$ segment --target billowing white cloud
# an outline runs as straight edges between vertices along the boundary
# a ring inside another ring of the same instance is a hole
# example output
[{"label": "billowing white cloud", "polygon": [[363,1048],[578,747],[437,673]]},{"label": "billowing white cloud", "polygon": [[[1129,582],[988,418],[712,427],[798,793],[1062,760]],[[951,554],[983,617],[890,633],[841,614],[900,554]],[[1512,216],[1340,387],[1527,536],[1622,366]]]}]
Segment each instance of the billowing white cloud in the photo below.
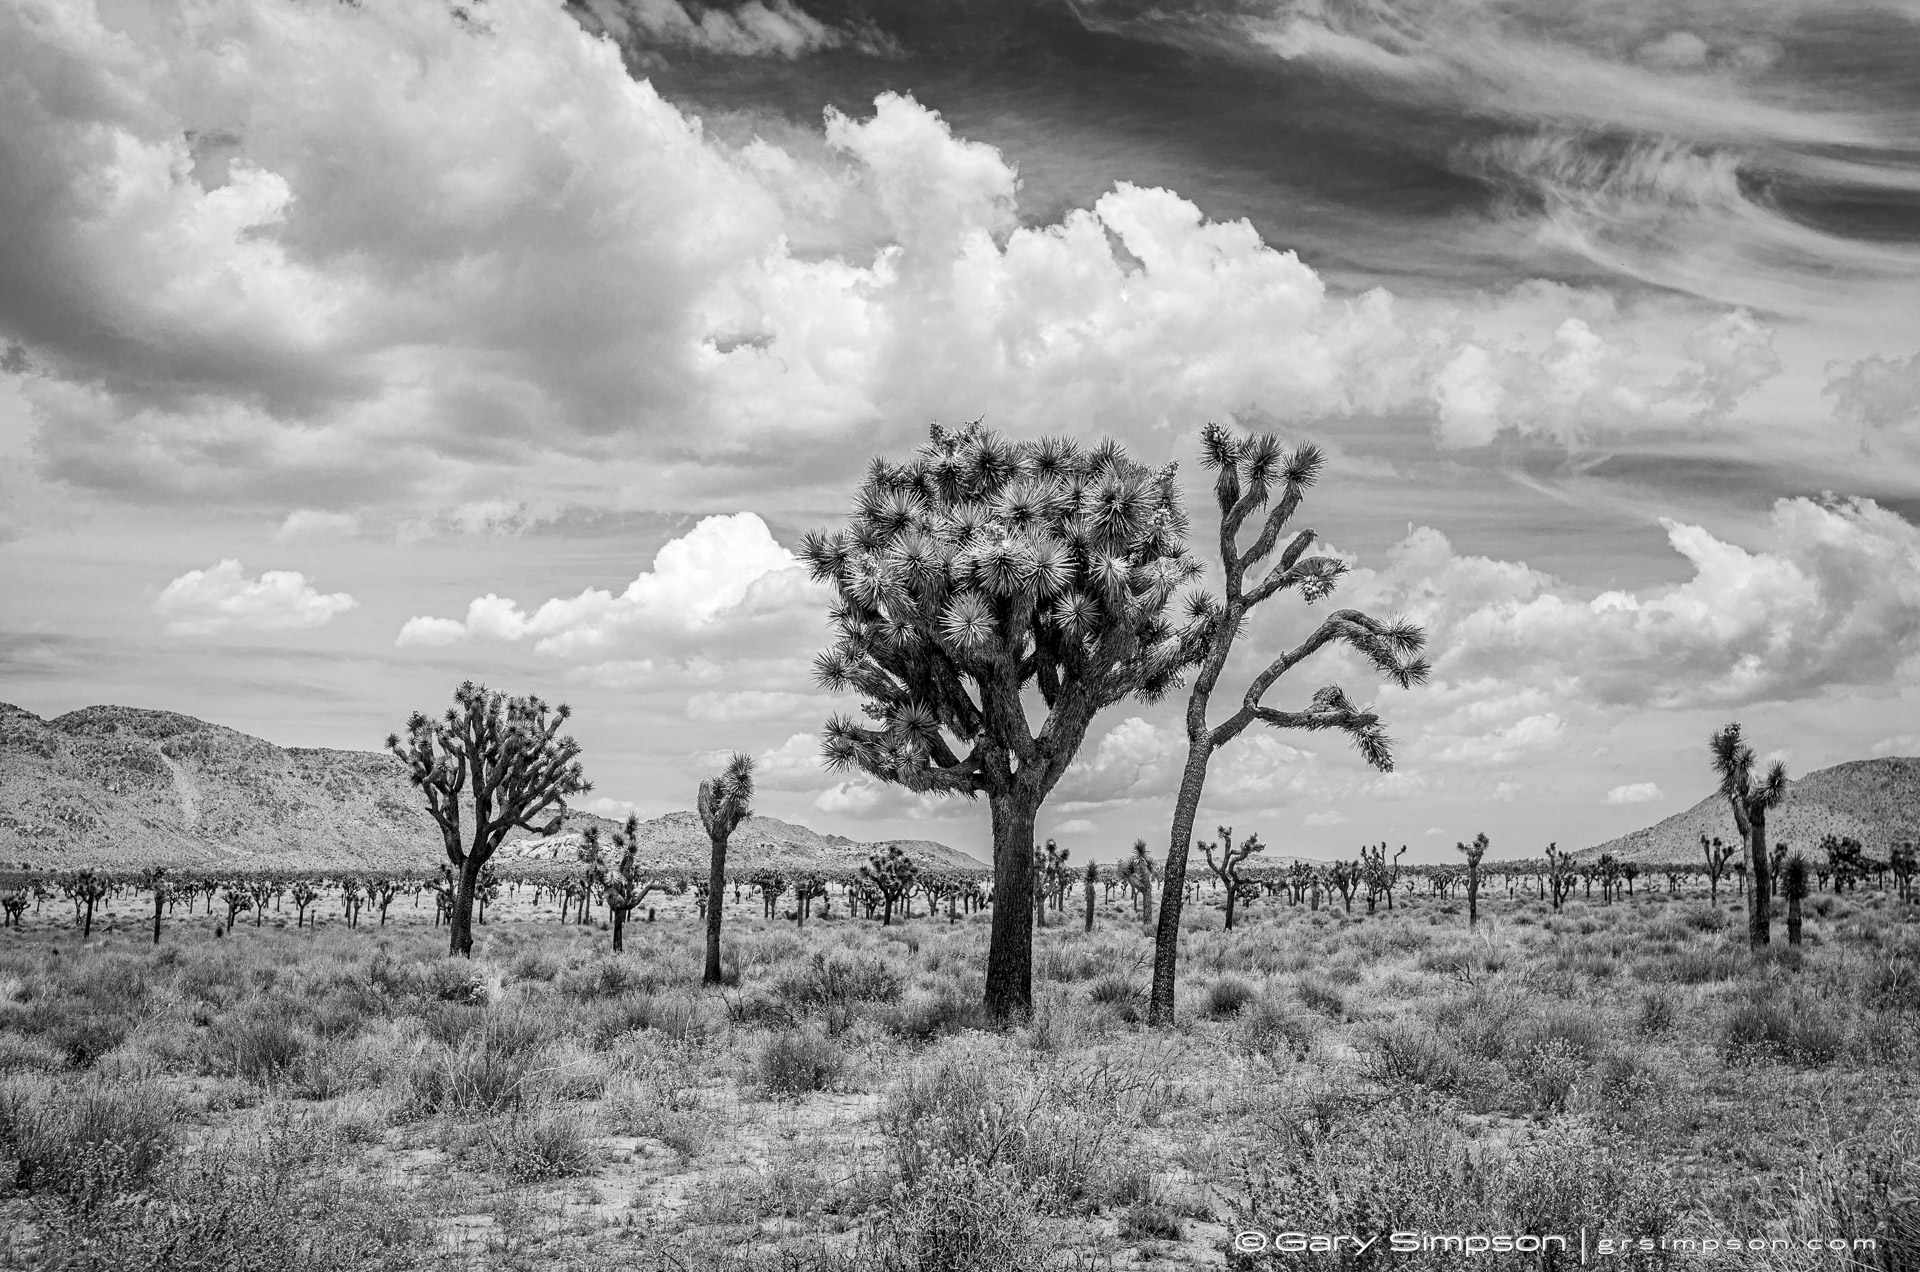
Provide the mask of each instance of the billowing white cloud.
[{"label": "billowing white cloud", "polygon": [[785,691],[743,690],[728,692],[703,692],[692,695],[688,701],[686,711],[690,719],[714,722],[733,722],[755,720],[783,720],[812,715],[824,720],[835,704],[829,695]]},{"label": "billowing white cloud", "polygon": [[823,763],[821,735],[813,732],[796,732],[779,746],[760,753],[756,758],[756,783],[766,789],[816,791],[833,784]]},{"label": "billowing white cloud", "polygon": [[1650,782],[1617,785],[1606,793],[1606,802],[1611,805],[1625,805],[1659,801],[1664,798],[1664,793],[1657,783]]},{"label": "billowing white cloud", "polygon": [[277,632],[317,627],[357,604],[347,593],[322,594],[296,571],[266,571],[257,578],[248,578],[239,560],[226,559],[205,570],[191,570],[172,580],[154,601],[153,610],[165,620],[168,632],[178,635],[206,635],[227,632]]},{"label": "billowing white cloud", "polygon": [[1057,836],[1066,836],[1095,833],[1099,827],[1093,821],[1083,818],[1073,818],[1061,822],[1054,826],[1052,833]]},{"label": "billowing white cloud", "polygon": [[[1920,650],[1920,529],[1870,500],[1795,499],[1780,500],[1773,509],[1770,547],[1755,552],[1721,540],[1699,526],[1663,520],[1671,546],[1692,565],[1693,577],[1677,585],[1643,592],[1609,591],[1588,597],[1523,564],[1460,556],[1436,530],[1418,529],[1393,550],[1385,570],[1356,572],[1355,594],[1366,607],[1407,612],[1429,625],[1442,689],[1449,680],[1497,677],[1508,684],[1550,686],[1591,701],[1666,706],[1801,699],[1835,685],[1881,683]],[[1542,741],[1558,732],[1545,712],[1529,727],[1511,726],[1513,741]]]},{"label": "billowing white cloud", "polygon": [[1896,432],[1920,425],[1920,352],[1905,358],[1875,356],[1830,366],[1825,392],[1835,403],[1836,414],[1844,420],[1878,431]]},{"label": "billowing white cloud", "polygon": [[[862,120],[831,112],[804,144],[722,142],[626,70],[614,45],[586,33],[554,0],[496,0],[479,18],[432,6],[275,5],[267,0],[208,0],[191,23],[155,23],[131,37],[112,12],[76,4],[27,14],[19,0],[0,9],[0,78],[13,85],[0,152],[0,326],[30,349],[39,461],[55,477],[140,499],[428,509],[427,523],[509,532],[535,515],[518,484],[579,500],[701,506],[697,481],[867,455],[929,418],[984,415],[1014,432],[1092,427],[1143,437],[1164,424],[1257,411],[1320,416],[1389,410],[1437,416],[1446,441],[1479,445],[1504,428],[1563,437],[1717,410],[1765,376],[1765,334],[1747,318],[1714,320],[1684,350],[1639,348],[1609,304],[1549,286],[1449,303],[1333,293],[1314,270],[1240,221],[1214,222],[1175,192],[1124,184],[1051,224],[1019,225],[1014,167],[910,99],[886,94]],[[667,0],[596,5],[597,22],[729,52],[794,52],[840,38],[786,2],[699,13]]]},{"label": "billowing white cloud", "polygon": [[464,620],[416,616],[402,627],[397,643],[401,645],[442,645],[461,640],[533,641],[538,653],[575,659],[604,654],[643,638],[706,637],[727,626],[765,624],[804,611],[821,612],[821,599],[797,558],[775,540],[764,521],[752,512],[705,518],[684,535],[661,546],[650,570],[639,575],[618,595],[590,588],[575,597],[550,599],[529,615],[515,601],[492,594],[471,601]]}]

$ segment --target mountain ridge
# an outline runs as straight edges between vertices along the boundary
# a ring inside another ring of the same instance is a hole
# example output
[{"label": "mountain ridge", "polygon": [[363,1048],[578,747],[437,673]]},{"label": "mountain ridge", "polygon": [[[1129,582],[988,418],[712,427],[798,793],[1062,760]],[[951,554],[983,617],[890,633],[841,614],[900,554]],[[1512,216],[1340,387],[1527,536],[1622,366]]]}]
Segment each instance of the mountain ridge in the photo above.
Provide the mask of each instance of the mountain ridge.
[{"label": "mountain ridge", "polygon": [[[280,746],[235,730],[175,712],[107,705],[86,707],[49,719],[0,701],[0,864],[36,869],[174,867],[433,871],[445,858],[441,838],[397,758],[381,752]],[[736,869],[846,869],[895,844],[926,867],[980,871],[984,865],[950,846],[927,840],[857,841],[772,817],[748,818],[733,836],[729,861]],[[657,870],[705,867],[709,845],[696,813],[674,812],[640,823],[641,860]],[[515,834],[500,849],[500,861],[572,860],[586,825],[599,825],[606,836],[618,823],[581,810],[568,810],[561,830],[550,838]]]}]

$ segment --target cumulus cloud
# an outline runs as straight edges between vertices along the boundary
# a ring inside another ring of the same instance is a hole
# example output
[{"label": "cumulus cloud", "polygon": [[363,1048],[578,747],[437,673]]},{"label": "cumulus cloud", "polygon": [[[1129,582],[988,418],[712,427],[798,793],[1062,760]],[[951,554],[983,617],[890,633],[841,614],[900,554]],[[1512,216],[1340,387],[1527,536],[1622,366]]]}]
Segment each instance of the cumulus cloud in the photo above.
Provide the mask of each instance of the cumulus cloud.
[{"label": "cumulus cloud", "polygon": [[321,594],[301,573],[292,571],[266,571],[257,578],[248,578],[239,560],[225,559],[209,569],[188,571],[171,581],[154,602],[153,610],[165,620],[168,632],[178,635],[206,635],[227,632],[277,632],[317,627],[357,604],[347,593]]},{"label": "cumulus cloud", "polygon": [[690,719],[714,722],[733,722],[751,720],[786,719],[811,715],[824,719],[833,706],[833,699],[827,695],[781,691],[747,690],[747,691],[696,693],[689,698],[686,710]]},{"label": "cumulus cloud", "polygon": [[1656,783],[1650,782],[1617,785],[1606,793],[1606,802],[1611,805],[1625,805],[1659,801],[1664,798],[1664,793]]},{"label": "cumulus cloud", "polygon": [[1064,836],[1095,833],[1098,829],[1097,824],[1085,818],[1072,818],[1059,823],[1053,829],[1053,835]]},{"label": "cumulus cloud", "polygon": [[796,732],[779,746],[760,753],[756,758],[755,783],[768,789],[791,790],[817,790],[828,783],[827,771],[823,763],[821,737],[818,733]]},{"label": "cumulus cloud", "polygon": [[1345,823],[1348,819],[1345,814],[1337,810],[1326,810],[1306,815],[1302,820],[1303,825],[1314,827],[1330,827]]},{"label": "cumulus cloud", "polygon": [[297,509],[285,517],[273,536],[277,542],[304,537],[323,539],[334,539],[352,535],[358,531],[358,519],[352,515],[304,509]]},{"label": "cumulus cloud", "polygon": [[421,616],[410,619],[399,632],[398,645],[443,645],[465,640],[533,641],[537,653],[576,659],[605,653],[643,637],[708,637],[725,628],[789,621],[797,611],[820,611],[821,598],[796,557],[776,541],[763,520],[752,512],[705,518],[684,535],[661,546],[650,570],[640,574],[617,596],[603,589],[587,589],[575,597],[550,599],[529,614],[514,601],[491,593],[470,602],[465,620]]},{"label": "cumulus cloud", "polygon": [[[1436,415],[1445,440],[1475,446],[1505,428],[1562,435],[1679,412],[1673,377],[1688,374],[1687,401],[1720,402],[1765,369],[1751,324],[1714,329],[1685,357],[1647,358],[1603,316],[1548,289],[1450,304],[1334,292],[1296,255],[1267,244],[1247,221],[1216,222],[1175,192],[1123,184],[1050,224],[1019,225],[1014,167],[907,97],[883,94],[865,119],[831,113],[805,143],[723,142],[626,71],[617,52],[545,0],[497,0],[476,20],[433,6],[276,5],[263,0],[212,0],[192,23],[158,23],[131,39],[109,13],[68,5],[29,21],[17,5],[0,12],[0,77],[9,85],[0,155],[0,327],[24,343],[40,464],[55,477],[139,499],[330,507],[438,505],[439,519],[483,532],[511,531],[532,513],[488,484],[546,482],[580,497],[693,504],[687,473],[774,472],[902,440],[908,424],[965,411],[1019,432],[1094,424],[1124,434],[1258,410],[1322,416],[1390,410]],[[734,53],[792,53],[840,38],[787,2],[694,11],[668,0],[597,5],[599,23]],[[1544,347],[1503,330],[1520,320],[1553,333]],[[635,488],[609,492],[608,465],[626,464]]]},{"label": "cumulus cloud", "polygon": [[[1449,680],[1494,677],[1513,684],[1553,687],[1601,703],[1671,707],[1806,698],[1832,686],[1883,682],[1920,649],[1920,531],[1897,514],[1866,499],[1795,499],[1775,504],[1768,548],[1756,552],[1719,539],[1702,527],[1665,519],[1669,543],[1692,567],[1692,577],[1677,585],[1638,592],[1606,591],[1590,597],[1525,564],[1458,555],[1443,534],[1419,529],[1392,550],[1385,570],[1355,572],[1361,604],[1410,613],[1430,626],[1442,689]],[[1559,733],[1548,712],[1526,726],[1517,720],[1506,731],[1512,742],[1543,741]]]}]

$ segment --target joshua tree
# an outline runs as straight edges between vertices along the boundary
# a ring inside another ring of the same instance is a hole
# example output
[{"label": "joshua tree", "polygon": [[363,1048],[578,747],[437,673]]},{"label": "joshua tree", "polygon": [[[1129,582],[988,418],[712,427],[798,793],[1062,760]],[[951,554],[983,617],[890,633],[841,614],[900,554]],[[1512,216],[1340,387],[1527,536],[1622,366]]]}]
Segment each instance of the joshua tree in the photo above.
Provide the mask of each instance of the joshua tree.
[{"label": "joshua tree", "polygon": [[1099,880],[1098,866],[1090,860],[1084,869],[1084,931],[1091,933],[1094,926],[1094,893]]},{"label": "joshua tree", "polygon": [[[1183,661],[1199,664],[1186,709],[1187,758],[1175,805],[1157,929],[1149,1023],[1164,1025],[1172,1021],[1177,972],[1180,909],[1190,844],[1211,756],[1257,721],[1278,729],[1339,730],[1350,736],[1368,763],[1385,772],[1392,768],[1390,745],[1376,713],[1355,705],[1336,684],[1320,688],[1301,712],[1264,706],[1264,697],[1282,677],[1323,648],[1345,644],[1363,656],[1378,672],[1404,688],[1426,680],[1429,666],[1419,655],[1426,641],[1422,628],[1408,621],[1384,623],[1352,608],[1334,611],[1298,646],[1281,654],[1251,681],[1236,711],[1218,725],[1208,724],[1208,706],[1250,611],[1274,596],[1294,589],[1308,605],[1331,595],[1348,566],[1334,557],[1304,555],[1317,536],[1311,529],[1300,529],[1283,547],[1279,539],[1324,465],[1323,453],[1310,443],[1287,451],[1273,433],[1241,439],[1217,424],[1208,424],[1201,434],[1204,463],[1218,472],[1214,492],[1220,516],[1218,547],[1224,574],[1223,594],[1190,596]],[[1256,536],[1242,549],[1241,530],[1264,509]],[[1274,555],[1278,557],[1256,584],[1248,585],[1248,574]]]},{"label": "joshua tree", "polygon": [[59,890],[75,905],[76,919],[82,927],[83,940],[90,938],[92,922],[97,904],[113,892],[110,880],[90,870],[72,871],[58,879]]},{"label": "joshua tree", "polygon": [[1701,843],[1710,890],[1710,903],[1717,906],[1717,891],[1720,880],[1728,873],[1730,862],[1738,849],[1738,845],[1728,845],[1717,836],[1710,838],[1702,831]]},{"label": "joshua tree", "polygon": [[706,915],[706,943],[702,984],[713,985],[722,983],[720,948],[723,893],[726,885],[725,860],[730,837],[741,821],[750,816],[754,785],[752,756],[735,752],[719,775],[702,781],[698,793],[698,810],[711,842],[711,854]]},{"label": "joshua tree", "polygon": [[1728,800],[1741,836],[1747,843],[1751,882],[1748,890],[1749,942],[1754,949],[1770,943],[1770,862],[1766,837],[1766,814],[1784,798],[1787,780],[1784,764],[1775,760],[1762,781],[1754,782],[1755,751],[1743,739],[1741,727],[1736,721],[1710,736],[1710,749],[1713,767],[1720,780],[1720,793]]},{"label": "joshua tree", "polygon": [[1916,872],[1920,870],[1920,853],[1916,853],[1915,841],[1904,840],[1889,847],[1889,868],[1894,877],[1898,896],[1902,901],[1911,902],[1914,898],[1914,881]]},{"label": "joshua tree", "polygon": [[160,943],[162,927],[162,912],[169,898],[165,867],[153,866],[143,871],[140,877],[140,886],[151,893],[153,900],[152,942],[156,945]]},{"label": "joshua tree", "polygon": [[321,896],[319,884],[314,880],[300,879],[293,882],[289,889],[289,895],[296,906],[296,929],[304,927],[304,917],[307,910]]},{"label": "joshua tree", "polygon": [[890,845],[885,853],[871,856],[867,865],[860,868],[860,875],[880,896],[884,907],[883,926],[890,925],[895,904],[908,895],[917,884],[918,865],[896,845]]},{"label": "joshua tree", "polygon": [[[1249,836],[1237,847],[1233,841],[1233,831],[1231,827],[1222,826],[1217,828],[1221,839],[1216,843],[1201,841],[1199,845],[1209,869],[1227,889],[1225,905],[1225,929],[1231,931],[1234,923],[1237,898],[1242,885],[1241,868],[1250,857],[1265,851],[1266,846],[1261,842],[1257,833]],[[1169,903],[1169,898],[1163,894],[1162,906],[1164,910]],[[1217,861],[1214,854],[1217,848],[1220,854]]]},{"label": "joshua tree", "polygon": [[796,877],[793,886],[796,903],[795,915],[797,926],[803,927],[813,900],[827,896],[827,885],[824,879],[816,873],[807,872]]},{"label": "joshua tree", "polygon": [[1400,875],[1399,859],[1409,850],[1405,845],[1389,858],[1387,854],[1387,845],[1384,841],[1378,845],[1363,845],[1361,853],[1361,868],[1363,881],[1367,889],[1368,913],[1374,913],[1377,899],[1384,894],[1390,913],[1393,908],[1393,892]]},{"label": "joshua tree", "polygon": [[760,893],[763,907],[763,918],[773,919],[776,914],[776,904],[787,888],[787,881],[783,876],[772,870],[762,870],[757,872],[748,879],[748,885]]},{"label": "joshua tree", "polygon": [[1455,848],[1465,856],[1467,869],[1466,884],[1470,928],[1477,925],[1477,905],[1481,880],[1481,863],[1490,845],[1490,841],[1485,833],[1479,833],[1471,844],[1457,843]]},{"label": "joshua tree", "polygon": [[251,907],[252,902],[244,886],[236,882],[228,882],[222,885],[220,897],[226,908],[225,930],[230,931],[234,928],[239,913]]},{"label": "joshua tree", "polygon": [[1802,853],[1794,852],[1784,860],[1781,881],[1781,890],[1787,902],[1787,931],[1789,944],[1796,946],[1802,942],[1802,904],[1808,892],[1809,865]]},{"label": "joshua tree", "polygon": [[[460,872],[451,907],[450,955],[471,957],[474,897],[481,873],[511,829],[519,828],[550,836],[563,824],[566,798],[592,789],[584,778],[577,742],[559,732],[571,713],[565,704],[552,708],[535,696],[511,697],[467,680],[456,689],[454,705],[438,721],[416,711],[408,720],[406,736],[389,735],[387,747],[407,765],[411,782],[424,793],[429,813],[441,830],[448,862]],[[463,802],[474,816],[471,833],[463,842]],[[550,821],[538,825],[532,820],[551,809],[557,810]]]},{"label": "joshua tree", "polygon": [[1036,872],[1039,885],[1035,889],[1035,921],[1037,926],[1045,926],[1044,909],[1047,900],[1050,896],[1058,907],[1063,908],[1064,890],[1071,874],[1066,864],[1070,856],[1070,850],[1060,848],[1054,839],[1048,839],[1043,849],[1036,856]]},{"label": "joshua tree", "polygon": [[29,893],[23,889],[17,889],[0,894],[0,913],[4,913],[6,926],[21,927],[22,916],[31,900]]},{"label": "joshua tree", "polygon": [[400,880],[388,877],[369,880],[367,885],[368,895],[377,908],[380,920],[380,926],[386,926],[390,904],[406,885]]},{"label": "joshua tree", "polygon": [[1547,861],[1547,880],[1553,909],[1558,911],[1578,876],[1578,869],[1573,860],[1573,853],[1557,850],[1557,843],[1550,843],[1545,850]]},{"label": "joshua tree", "polygon": [[1171,466],[1156,472],[1134,462],[1111,440],[1089,450],[1062,439],[1010,442],[974,424],[952,432],[938,427],[904,465],[875,459],[846,528],[808,536],[802,551],[816,579],[834,586],[836,643],[816,660],[818,680],[829,691],[858,691],[870,724],[835,715],[826,729],[826,760],[922,792],[988,797],[994,841],[992,922],[984,999],[989,1013],[1002,1018],[1031,1009],[1033,843],[1039,809],[1074,758],[1097,712],[1136,695],[1151,701],[1173,688],[1195,645],[1167,621],[1171,598],[1199,569],[1185,549],[1185,523]]},{"label": "joshua tree", "polygon": [[1121,881],[1127,885],[1134,895],[1144,923],[1151,930],[1153,923],[1153,888],[1158,872],[1151,859],[1145,839],[1136,839],[1131,854],[1121,865],[1117,873]]}]

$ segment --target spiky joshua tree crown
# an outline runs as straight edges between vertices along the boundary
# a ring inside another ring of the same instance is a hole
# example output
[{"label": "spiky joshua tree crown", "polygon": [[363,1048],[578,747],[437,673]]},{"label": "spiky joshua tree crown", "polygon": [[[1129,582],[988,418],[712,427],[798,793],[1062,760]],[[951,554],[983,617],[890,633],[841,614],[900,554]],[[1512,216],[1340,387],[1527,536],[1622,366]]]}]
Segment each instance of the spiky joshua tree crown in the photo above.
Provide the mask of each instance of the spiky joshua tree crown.
[{"label": "spiky joshua tree crown", "polygon": [[[875,459],[845,528],[808,536],[801,551],[815,578],[835,587],[834,645],[815,660],[822,687],[863,694],[865,722],[837,714],[827,725],[825,751],[831,767],[858,769],[918,791],[972,794],[995,790],[1017,770],[1063,771],[1094,713],[1133,694],[1152,699],[1174,687],[1199,648],[1200,626],[1168,622],[1169,601],[1200,569],[1186,551],[1186,521],[1175,490],[1173,465],[1156,471],[1135,463],[1111,440],[1089,450],[1062,439],[1012,442],[974,424],[953,431],[934,425],[929,439],[902,465]],[[1051,715],[1036,737],[1028,728],[1022,692],[1034,684]]]}]

